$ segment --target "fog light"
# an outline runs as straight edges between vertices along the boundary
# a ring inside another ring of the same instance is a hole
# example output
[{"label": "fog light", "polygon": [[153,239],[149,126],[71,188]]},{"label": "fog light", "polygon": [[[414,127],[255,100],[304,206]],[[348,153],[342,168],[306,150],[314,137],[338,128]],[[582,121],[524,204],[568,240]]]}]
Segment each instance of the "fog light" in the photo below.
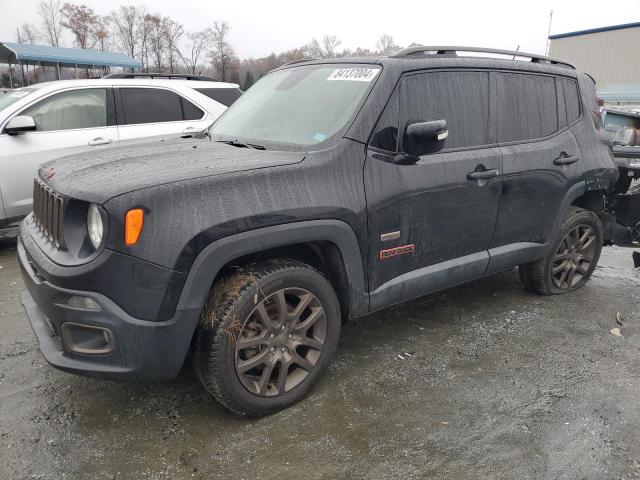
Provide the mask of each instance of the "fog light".
[{"label": "fog light", "polygon": [[90,355],[102,355],[112,353],[115,349],[115,343],[113,333],[107,328],[100,327],[89,325],[83,325],[70,322],[66,322],[61,325],[61,336],[65,346],[70,351],[76,353]]},{"label": "fog light", "polygon": [[96,301],[89,297],[73,295],[67,301],[67,305],[74,308],[82,309],[99,311],[101,310],[100,306]]}]

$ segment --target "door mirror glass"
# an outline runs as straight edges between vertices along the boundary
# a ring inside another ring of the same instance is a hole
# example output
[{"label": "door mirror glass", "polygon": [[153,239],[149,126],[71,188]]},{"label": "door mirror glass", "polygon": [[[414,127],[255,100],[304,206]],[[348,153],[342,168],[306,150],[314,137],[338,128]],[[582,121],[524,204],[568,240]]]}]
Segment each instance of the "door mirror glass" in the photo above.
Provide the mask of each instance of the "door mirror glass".
[{"label": "door mirror glass", "polygon": [[419,156],[440,151],[443,148],[448,136],[447,123],[445,119],[423,122],[419,122],[409,121],[406,127],[403,138],[403,149],[406,154],[413,156]]},{"label": "door mirror glass", "polygon": [[37,128],[34,120],[31,116],[21,115],[13,118],[8,122],[5,128],[5,132],[10,135],[15,135],[26,132],[31,131],[35,131]]}]

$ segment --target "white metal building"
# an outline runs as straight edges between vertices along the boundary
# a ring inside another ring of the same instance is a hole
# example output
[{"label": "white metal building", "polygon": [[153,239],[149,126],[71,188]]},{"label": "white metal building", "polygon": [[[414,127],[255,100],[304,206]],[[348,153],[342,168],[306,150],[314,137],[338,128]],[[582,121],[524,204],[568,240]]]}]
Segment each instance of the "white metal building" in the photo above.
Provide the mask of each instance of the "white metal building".
[{"label": "white metal building", "polygon": [[596,80],[599,90],[612,85],[640,84],[640,56],[638,50],[640,43],[640,22],[625,24],[560,34],[550,36],[550,56],[571,62],[576,65],[578,69],[589,74]]}]

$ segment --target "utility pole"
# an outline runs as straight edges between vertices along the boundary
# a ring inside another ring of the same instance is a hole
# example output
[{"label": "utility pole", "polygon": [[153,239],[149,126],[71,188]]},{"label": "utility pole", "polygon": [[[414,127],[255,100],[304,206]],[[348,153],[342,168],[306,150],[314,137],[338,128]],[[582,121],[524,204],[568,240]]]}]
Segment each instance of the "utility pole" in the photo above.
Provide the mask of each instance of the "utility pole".
[{"label": "utility pole", "polygon": [[549,56],[550,42],[550,38],[549,40],[552,23],[553,11],[553,10],[550,11],[549,20],[548,32],[547,36],[546,47],[545,56]]}]

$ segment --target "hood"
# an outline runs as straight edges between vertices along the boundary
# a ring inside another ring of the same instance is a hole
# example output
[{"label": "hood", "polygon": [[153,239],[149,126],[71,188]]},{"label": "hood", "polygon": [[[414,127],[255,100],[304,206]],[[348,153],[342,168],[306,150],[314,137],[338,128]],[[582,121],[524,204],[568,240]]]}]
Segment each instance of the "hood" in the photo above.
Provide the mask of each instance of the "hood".
[{"label": "hood", "polygon": [[124,146],[88,152],[61,158],[47,163],[40,167],[38,175],[56,191],[70,197],[98,203],[103,203],[116,196],[136,190],[163,184],[210,176],[216,176],[231,173],[297,163],[303,160],[304,152],[258,150],[250,148],[243,148],[200,139],[176,139],[168,141],[159,141],[131,146]]}]

